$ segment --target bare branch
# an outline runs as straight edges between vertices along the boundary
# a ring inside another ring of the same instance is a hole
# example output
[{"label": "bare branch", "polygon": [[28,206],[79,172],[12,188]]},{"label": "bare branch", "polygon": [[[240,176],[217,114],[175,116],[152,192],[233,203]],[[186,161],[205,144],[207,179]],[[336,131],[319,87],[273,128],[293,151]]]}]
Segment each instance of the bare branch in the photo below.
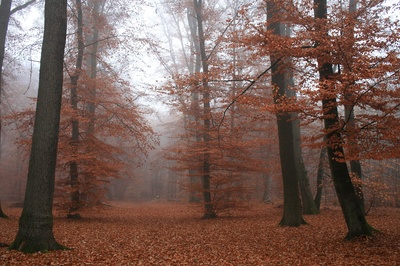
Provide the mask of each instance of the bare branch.
[{"label": "bare branch", "polygon": [[220,128],[223,122],[225,117],[228,110],[239,98],[240,97],[244,95],[257,81],[262,77],[273,67],[281,61],[282,57],[279,58],[265,70],[257,76],[254,80],[250,81],[250,83],[240,94],[236,96],[226,108],[223,113],[223,115],[220,122],[218,126],[218,130]]},{"label": "bare branch", "polygon": [[10,15],[12,15],[17,12],[23,9],[36,2],[36,0],[33,0],[29,1],[24,4],[20,5],[16,7],[10,11]]}]

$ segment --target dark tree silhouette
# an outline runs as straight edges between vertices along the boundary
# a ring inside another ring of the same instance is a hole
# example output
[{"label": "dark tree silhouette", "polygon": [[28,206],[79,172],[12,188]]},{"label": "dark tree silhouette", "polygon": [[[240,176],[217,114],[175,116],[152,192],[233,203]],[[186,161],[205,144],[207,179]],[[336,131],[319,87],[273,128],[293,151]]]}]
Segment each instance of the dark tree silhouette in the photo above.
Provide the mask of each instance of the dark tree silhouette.
[{"label": "dark tree silhouette", "polygon": [[67,0],[45,0],[45,21],[40,70],[38,95],[29,167],[26,191],[23,209],[19,222],[19,229],[14,241],[9,248],[28,253],[62,249],[66,248],[56,242],[53,233],[53,220],[52,211],[55,174],[57,151],[63,79],[63,60],[66,37],[67,15]]}]

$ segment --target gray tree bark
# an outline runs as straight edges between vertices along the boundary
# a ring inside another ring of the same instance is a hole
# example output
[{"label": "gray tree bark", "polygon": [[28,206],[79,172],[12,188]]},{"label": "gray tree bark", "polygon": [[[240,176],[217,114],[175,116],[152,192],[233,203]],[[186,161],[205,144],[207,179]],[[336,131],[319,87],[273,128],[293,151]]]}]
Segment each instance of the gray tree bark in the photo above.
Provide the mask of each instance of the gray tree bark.
[{"label": "gray tree bark", "polygon": [[[296,159],[294,124],[292,120],[294,114],[286,111],[282,111],[277,114],[277,120],[280,158],[284,193],[284,207],[283,216],[279,224],[283,226],[299,226],[306,223],[302,216],[302,209],[299,192],[298,180],[297,176],[299,172],[297,170],[299,165]],[[276,50],[272,50],[270,56],[272,66],[271,69],[271,80],[274,87],[274,101],[277,105],[281,98],[286,96],[287,92],[291,85],[291,72],[283,65],[289,63],[290,59],[283,56]],[[271,31],[274,35],[281,36],[285,36],[285,26],[277,19],[279,15],[279,7],[272,1],[267,1],[267,14],[268,24],[267,29]]]},{"label": "gray tree bark", "polygon": [[58,139],[63,79],[63,63],[67,23],[67,0],[45,0],[45,21],[40,70],[38,95],[30,159],[26,191],[23,209],[19,222],[18,232],[14,241],[9,248],[28,253],[41,252],[66,248],[56,242],[53,233],[53,220],[52,211],[54,186]]}]

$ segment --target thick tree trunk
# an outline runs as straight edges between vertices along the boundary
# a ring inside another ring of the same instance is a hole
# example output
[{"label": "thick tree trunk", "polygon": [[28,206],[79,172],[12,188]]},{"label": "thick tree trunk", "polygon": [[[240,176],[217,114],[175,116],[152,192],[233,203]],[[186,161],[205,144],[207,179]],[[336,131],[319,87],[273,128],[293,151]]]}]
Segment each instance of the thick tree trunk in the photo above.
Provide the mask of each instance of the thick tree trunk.
[{"label": "thick tree trunk", "polygon": [[26,191],[23,209],[19,222],[19,228],[15,239],[9,248],[29,253],[61,249],[65,248],[56,242],[53,233],[53,220],[52,211],[55,173],[60,116],[63,76],[63,63],[67,21],[67,0],[45,0],[45,22],[40,71],[38,95],[29,167]]},{"label": "thick tree trunk", "polygon": [[[348,239],[363,235],[372,235],[372,228],[367,222],[354,187],[352,183],[345,159],[343,147],[340,145],[342,137],[338,128],[339,122],[339,118],[336,97],[325,97],[322,101],[322,105],[324,116],[324,126],[327,133],[326,137],[328,158],[330,166],[331,173],[335,188],[345,219],[348,230],[346,237]],[[326,61],[327,56],[322,56],[317,59],[322,90],[330,93],[327,95],[334,95],[334,85],[329,86],[329,80],[333,75],[333,68],[332,64]],[[326,0],[314,0],[315,8],[314,13],[317,20],[315,25],[322,25],[327,17],[327,11]],[[327,32],[320,33],[327,35]]]},{"label": "thick tree trunk", "polygon": [[208,60],[205,49],[205,39],[203,27],[202,6],[202,0],[194,0],[194,4],[197,22],[198,30],[200,53],[202,65],[203,73],[202,85],[203,93],[203,121],[204,125],[203,134],[204,147],[203,162],[203,169],[202,179],[203,187],[204,209],[204,213],[203,218],[215,218],[216,215],[212,201],[211,192],[211,166],[210,161],[211,157],[210,150],[210,145],[211,137],[210,139],[211,120],[210,95],[207,74],[208,76]]},{"label": "thick tree trunk", "polygon": [[[284,207],[283,216],[280,225],[285,226],[299,226],[305,223],[302,214],[302,207],[299,193],[298,178],[298,162],[296,159],[296,155],[294,129],[294,123],[292,120],[294,114],[284,111],[282,111],[277,114],[277,119],[280,159],[283,182],[284,198]],[[271,76],[272,85],[275,87],[273,92],[275,104],[279,103],[281,97],[285,97],[290,86],[291,78],[290,80],[291,73],[287,67],[282,67],[284,63],[289,63],[290,59],[287,58],[283,59],[283,55],[278,55],[279,51],[272,51],[270,57],[272,66],[271,69]],[[277,20],[279,13],[279,8],[271,1],[267,1],[267,9],[268,29],[278,36],[285,36],[285,26]]]}]

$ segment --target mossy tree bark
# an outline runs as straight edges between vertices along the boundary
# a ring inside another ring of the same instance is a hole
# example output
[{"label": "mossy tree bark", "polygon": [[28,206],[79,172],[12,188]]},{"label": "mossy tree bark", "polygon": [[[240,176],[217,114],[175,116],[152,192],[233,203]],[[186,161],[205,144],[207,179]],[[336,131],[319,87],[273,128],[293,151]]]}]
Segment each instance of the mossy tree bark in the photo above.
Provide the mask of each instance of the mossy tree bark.
[{"label": "mossy tree bark", "polygon": [[[345,239],[351,239],[358,236],[373,234],[373,228],[367,222],[358,197],[354,188],[345,159],[343,146],[341,146],[342,138],[340,131],[337,125],[339,125],[339,118],[337,104],[337,100],[334,93],[335,87],[328,82],[333,76],[333,67],[331,63],[327,61],[328,56],[322,54],[317,58],[321,85],[321,90],[327,92],[327,96],[323,97],[322,104],[324,119],[324,126],[326,131],[327,153],[333,181],[340,205],[347,225],[348,231]],[[327,5],[326,0],[314,0],[315,7],[314,14],[316,20],[316,24],[322,30],[322,34],[327,35],[328,33],[324,31],[323,26],[327,18]],[[319,46],[318,41],[315,46]]]},{"label": "mossy tree bark", "polygon": [[19,228],[14,242],[10,245],[10,249],[15,249],[26,253],[43,252],[53,250],[64,249],[62,245],[58,244],[53,235],[53,220],[52,211],[55,173],[60,116],[63,76],[63,60],[66,36],[67,16],[67,0],[45,0],[45,21],[41,60],[39,80],[39,86],[31,151],[26,191],[22,214],[19,220]]}]

